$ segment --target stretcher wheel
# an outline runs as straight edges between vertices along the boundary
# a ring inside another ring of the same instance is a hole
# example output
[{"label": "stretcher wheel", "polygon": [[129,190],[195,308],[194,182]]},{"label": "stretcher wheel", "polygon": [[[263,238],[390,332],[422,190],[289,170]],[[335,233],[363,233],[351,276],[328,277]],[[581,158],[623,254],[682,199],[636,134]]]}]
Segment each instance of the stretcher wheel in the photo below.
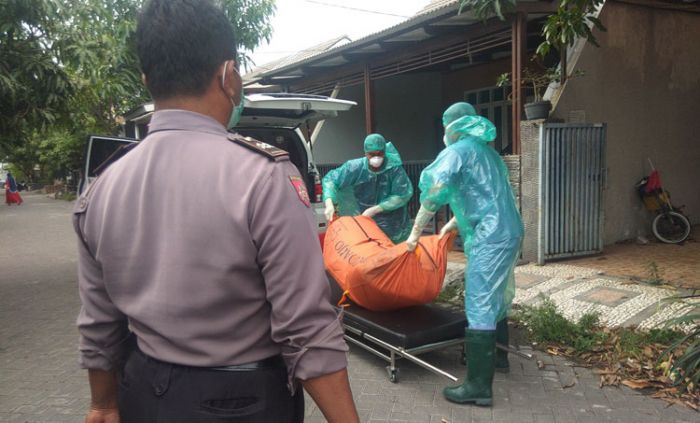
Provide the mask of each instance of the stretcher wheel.
[{"label": "stretcher wheel", "polygon": [[390,382],[394,383],[398,383],[398,370],[400,369],[391,369],[390,365],[386,367]]}]

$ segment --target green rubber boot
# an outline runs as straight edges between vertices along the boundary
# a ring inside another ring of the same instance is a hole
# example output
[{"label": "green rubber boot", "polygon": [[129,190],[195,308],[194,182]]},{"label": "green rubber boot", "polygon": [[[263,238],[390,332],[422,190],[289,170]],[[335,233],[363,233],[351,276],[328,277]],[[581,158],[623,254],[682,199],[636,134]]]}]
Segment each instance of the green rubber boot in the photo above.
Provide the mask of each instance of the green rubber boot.
[{"label": "green rubber boot", "polygon": [[495,353],[494,355],[496,338],[495,331],[483,331],[466,329],[466,334],[465,341],[468,347],[467,366],[467,375],[464,382],[460,385],[453,387],[448,387],[443,390],[443,394],[448,401],[462,404],[469,403],[488,406],[492,405],[492,384],[494,375]]},{"label": "green rubber boot", "polygon": [[[510,367],[508,357],[508,352],[500,349],[496,347],[495,362],[495,371],[502,373],[509,373]],[[496,342],[504,346],[509,346],[509,336],[507,318],[505,318],[497,323],[496,332]]]}]

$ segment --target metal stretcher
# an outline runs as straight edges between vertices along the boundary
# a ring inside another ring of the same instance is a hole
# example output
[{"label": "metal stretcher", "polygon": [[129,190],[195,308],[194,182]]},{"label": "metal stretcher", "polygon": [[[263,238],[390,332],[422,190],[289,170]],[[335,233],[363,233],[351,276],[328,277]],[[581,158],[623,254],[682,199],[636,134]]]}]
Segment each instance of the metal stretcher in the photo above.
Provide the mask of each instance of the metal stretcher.
[{"label": "metal stretcher", "polygon": [[[390,382],[398,382],[398,368],[396,363],[398,358],[404,358],[430,371],[456,381],[456,377],[417,357],[419,354],[458,345],[463,347],[466,319],[463,312],[457,312],[431,304],[384,312],[367,310],[351,303],[344,310],[343,324],[346,342],[362,348],[388,361],[387,370]],[[342,290],[329,274],[332,301],[336,304],[342,296]]]},{"label": "metal stretcher", "polygon": [[[389,364],[386,368],[390,382],[398,383],[399,370],[396,359],[404,358],[432,372],[457,382],[457,377],[417,357],[420,354],[453,346],[461,345],[462,353],[460,357],[464,357],[464,332],[467,325],[465,314],[432,304],[410,307],[392,311],[371,311],[351,303],[344,307],[343,325],[346,341],[386,360]],[[342,296],[342,291],[332,276],[328,275],[333,303],[337,304]],[[531,355],[520,352],[510,347],[498,344],[497,347],[531,360]]]}]

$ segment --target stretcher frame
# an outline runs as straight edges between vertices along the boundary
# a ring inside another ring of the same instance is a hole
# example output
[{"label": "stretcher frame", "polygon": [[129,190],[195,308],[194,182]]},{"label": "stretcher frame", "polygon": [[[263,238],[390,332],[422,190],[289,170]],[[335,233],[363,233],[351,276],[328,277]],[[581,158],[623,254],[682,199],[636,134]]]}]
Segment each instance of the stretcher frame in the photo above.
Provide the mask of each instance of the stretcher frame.
[{"label": "stretcher frame", "polygon": [[[416,356],[417,355],[458,345],[462,348],[461,361],[465,365],[465,349],[463,332],[458,336],[453,338],[454,332],[444,339],[432,339],[428,342],[420,345],[407,347],[393,344],[385,339],[381,339],[378,333],[373,334],[362,328],[363,323],[356,318],[351,316],[355,315],[352,308],[355,304],[346,306],[337,306],[340,312],[349,317],[341,320],[344,331],[344,339],[350,344],[357,346],[378,357],[383,359],[389,363],[386,369],[389,379],[393,383],[398,383],[399,375],[398,359],[403,358],[433,373],[457,382],[458,378],[446,371]],[[328,278],[332,296],[335,302],[342,298],[342,292],[332,275],[328,273]],[[502,345],[497,343],[495,347],[531,360],[532,355],[521,352],[509,346]],[[368,319],[366,315],[357,315],[361,319],[369,320],[375,328],[380,328],[380,333],[392,332],[392,329],[382,325],[373,319]],[[359,327],[353,326],[350,322],[355,322]],[[465,318],[464,323],[465,328],[467,323]],[[362,309],[371,313],[370,310]]]},{"label": "stretcher frame", "polygon": [[[464,337],[453,338],[438,342],[426,344],[411,348],[405,348],[394,345],[379,338],[356,328],[344,322],[342,325],[345,331],[344,337],[346,341],[363,349],[383,359],[389,363],[386,369],[389,379],[393,383],[398,383],[399,369],[396,362],[400,358],[404,358],[435,374],[446,377],[453,381],[458,381],[458,378],[448,372],[437,367],[417,357],[417,355],[428,352],[448,348],[457,345],[461,345],[461,350],[462,364],[465,364],[465,360]],[[504,345],[497,343],[496,348],[519,356],[531,360],[533,355],[522,352],[508,345]],[[376,347],[380,347],[388,351],[388,354],[377,349]]]},{"label": "stretcher frame", "polygon": [[[389,378],[392,383],[398,383],[398,377],[399,369],[396,364],[397,358],[404,358],[434,373],[448,378],[455,382],[459,379],[455,376],[417,357],[416,355],[423,353],[446,348],[456,345],[462,345],[462,355],[464,355],[464,338],[462,337],[424,345],[408,349],[390,344],[374,336],[364,332],[344,323],[343,327],[346,332],[344,338],[349,342],[387,361],[389,364],[386,368]],[[366,343],[362,340],[368,341],[378,346],[388,350],[388,355]],[[347,331],[357,336],[355,337],[348,335]]]}]

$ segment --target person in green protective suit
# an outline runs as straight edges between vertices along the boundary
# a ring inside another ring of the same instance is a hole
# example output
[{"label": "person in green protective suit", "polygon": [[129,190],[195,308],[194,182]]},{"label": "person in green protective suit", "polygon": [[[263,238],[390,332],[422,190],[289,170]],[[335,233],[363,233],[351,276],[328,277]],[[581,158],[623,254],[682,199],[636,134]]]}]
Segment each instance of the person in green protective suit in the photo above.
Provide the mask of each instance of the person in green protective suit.
[{"label": "person in green protective suit", "polygon": [[423,228],[441,206],[449,204],[455,216],[442,229],[441,236],[457,228],[464,241],[464,251],[468,261],[465,277],[465,307],[468,324],[465,336],[467,356],[467,375],[462,385],[445,388],[444,395],[450,402],[492,405],[492,383],[495,370],[509,371],[507,351],[495,350],[496,342],[508,346],[508,329],[506,317],[515,294],[514,269],[520,250],[524,230],[509,181],[507,169],[499,154],[487,143],[495,139],[496,129],[489,120],[477,115],[470,104],[461,102],[452,105],[443,113],[444,139],[446,147],[420,176],[421,204],[412,232],[407,242],[409,251],[414,249]]},{"label": "person in green protective suit", "polygon": [[329,222],[337,210],[339,215],[346,216],[362,215],[373,217],[378,225],[394,243],[404,242],[410,231],[409,218],[407,210],[407,204],[413,194],[413,187],[402,165],[402,161],[396,148],[380,134],[369,134],[364,141],[365,157],[351,160],[345,163],[341,167],[331,170],[323,179],[323,197],[326,205],[325,214]]}]

